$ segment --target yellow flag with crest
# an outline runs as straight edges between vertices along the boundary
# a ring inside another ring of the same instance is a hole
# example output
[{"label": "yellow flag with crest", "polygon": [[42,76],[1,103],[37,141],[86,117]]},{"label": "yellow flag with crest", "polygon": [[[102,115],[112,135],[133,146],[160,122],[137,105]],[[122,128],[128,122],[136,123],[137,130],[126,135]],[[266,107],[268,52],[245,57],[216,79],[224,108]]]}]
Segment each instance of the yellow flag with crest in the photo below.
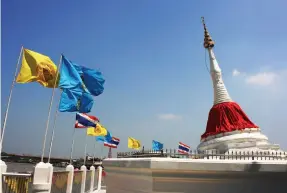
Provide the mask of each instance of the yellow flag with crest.
[{"label": "yellow flag with crest", "polygon": [[[21,68],[16,80],[17,83],[24,83],[37,82],[41,84],[42,86],[50,88],[54,88],[56,79],[59,81],[59,73],[58,75],[58,79],[57,78],[57,67],[54,63],[49,57],[39,53],[33,51],[28,49],[24,49],[23,52],[22,63]],[[56,86],[57,88],[57,83]]]},{"label": "yellow flag with crest", "polygon": [[133,149],[139,150],[141,146],[141,145],[140,141],[134,138],[130,137],[128,137],[128,148]]},{"label": "yellow flag with crest", "polygon": [[96,127],[88,127],[87,130],[87,135],[90,136],[106,136],[107,134],[107,129],[99,123],[96,123]]}]

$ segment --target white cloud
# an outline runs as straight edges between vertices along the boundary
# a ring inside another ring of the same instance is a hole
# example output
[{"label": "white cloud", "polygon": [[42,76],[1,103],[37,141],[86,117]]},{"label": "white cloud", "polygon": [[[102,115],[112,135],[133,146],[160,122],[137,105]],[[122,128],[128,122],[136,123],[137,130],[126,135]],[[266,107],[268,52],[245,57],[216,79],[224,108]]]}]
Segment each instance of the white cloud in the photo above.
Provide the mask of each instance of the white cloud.
[{"label": "white cloud", "polygon": [[250,84],[262,86],[269,86],[276,83],[276,81],[279,77],[279,74],[272,72],[262,72],[252,75],[250,75],[245,78],[245,82],[248,84]]},{"label": "white cloud", "polygon": [[262,68],[259,72],[252,74],[244,72],[240,72],[239,70],[235,69],[233,70],[232,75],[233,77],[238,76],[238,77],[242,77],[245,83],[249,85],[252,85],[264,87],[268,87],[276,85],[280,85],[286,77],[287,73],[287,70],[273,71],[270,69]]},{"label": "white cloud", "polygon": [[157,118],[161,120],[182,120],[182,117],[178,115],[172,114],[160,114],[156,116],[158,117]]},{"label": "white cloud", "polygon": [[234,69],[232,73],[233,76],[239,76],[240,74],[240,72],[236,69]]}]

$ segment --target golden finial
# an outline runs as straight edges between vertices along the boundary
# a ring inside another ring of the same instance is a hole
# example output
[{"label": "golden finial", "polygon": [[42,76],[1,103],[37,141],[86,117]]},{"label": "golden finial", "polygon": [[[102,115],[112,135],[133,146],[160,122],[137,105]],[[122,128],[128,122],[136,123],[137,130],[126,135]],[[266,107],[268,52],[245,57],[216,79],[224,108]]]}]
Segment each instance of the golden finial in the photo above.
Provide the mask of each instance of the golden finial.
[{"label": "golden finial", "polygon": [[204,47],[207,48],[213,48],[215,44],[213,40],[212,41],[211,37],[208,32],[205,24],[204,17],[201,17],[202,23],[203,23],[204,31]]}]

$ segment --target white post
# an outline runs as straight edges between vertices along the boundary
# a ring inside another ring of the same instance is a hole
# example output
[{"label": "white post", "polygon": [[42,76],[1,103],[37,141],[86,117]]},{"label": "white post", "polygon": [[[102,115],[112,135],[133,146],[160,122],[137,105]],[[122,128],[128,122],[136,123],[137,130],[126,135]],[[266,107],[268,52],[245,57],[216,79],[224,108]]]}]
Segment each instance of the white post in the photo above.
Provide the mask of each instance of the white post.
[{"label": "white post", "polygon": [[98,184],[97,189],[98,191],[102,189],[101,188],[102,184],[101,185],[102,179],[102,168],[100,165],[98,168]]},{"label": "white post", "polygon": [[47,164],[49,168],[49,173],[50,171],[49,176],[49,182],[51,182],[50,191],[51,192],[52,183],[53,175],[53,165],[49,163],[45,163]]},{"label": "white post", "polygon": [[1,193],[2,193],[2,174],[6,172],[7,170],[7,166],[5,162],[0,159],[0,187]]},{"label": "white post", "polygon": [[51,169],[51,166],[42,162],[41,162],[36,165],[34,170],[33,185],[33,193],[51,193],[51,187],[52,183],[51,178],[51,172],[53,172],[53,166]]},{"label": "white post", "polygon": [[82,165],[80,169],[82,172],[82,178],[81,185],[81,189],[80,193],[85,193],[85,189],[86,179],[86,175],[87,169],[85,165],[83,165],[83,167]]},{"label": "white post", "polygon": [[74,167],[73,165],[69,165],[65,168],[67,169],[65,170],[69,172],[68,176],[67,185],[66,193],[72,193],[73,182],[74,174]]},{"label": "white post", "polygon": [[94,179],[95,175],[95,167],[93,166],[90,167],[91,175],[90,190],[90,192],[93,192],[94,188],[95,180],[94,182],[95,177]]}]

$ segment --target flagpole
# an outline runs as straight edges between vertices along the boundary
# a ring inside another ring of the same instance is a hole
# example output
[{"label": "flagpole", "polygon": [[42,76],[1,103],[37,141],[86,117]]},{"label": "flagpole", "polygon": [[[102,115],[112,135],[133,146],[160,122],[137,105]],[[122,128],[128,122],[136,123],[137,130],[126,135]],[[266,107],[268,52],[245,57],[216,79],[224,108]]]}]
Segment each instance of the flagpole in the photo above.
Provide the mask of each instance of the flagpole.
[{"label": "flagpole", "polygon": [[93,161],[93,165],[95,161],[96,149],[96,143],[97,143],[95,139],[94,150]]},{"label": "flagpole", "polygon": [[61,100],[59,99],[58,105],[55,113],[53,127],[51,139],[50,143],[49,152],[48,161],[47,163],[51,162],[50,161],[52,147],[55,133],[56,124],[56,120],[59,112],[58,107],[59,109],[59,105]]},{"label": "flagpole", "polygon": [[101,149],[101,159],[102,161],[103,153],[103,147],[105,146],[102,146]]},{"label": "flagpole", "polygon": [[86,163],[86,159],[87,155],[86,157],[87,151],[87,141],[88,135],[86,134],[85,140],[85,144],[84,157],[84,166]]},{"label": "flagpole", "polygon": [[71,149],[70,156],[70,165],[72,165],[72,159],[74,147],[75,135],[76,128],[74,128],[73,137]]},{"label": "flagpole", "polygon": [[49,123],[50,119],[51,111],[54,97],[56,88],[55,88],[57,84],[58,77],[61,65],[62,59],[62,55],[61,55],[58,67],[57,74],[56,72],[56,77],[53,89],[52,94],[50,101],[49,109],[48,113],[48,117],[47,119],[45,133],[43,143],[42,154],[41,158],[41,162],[43,162],[45,150],[46,141],[49,127]]},{"label": "flagpole", "polygon": [[[0,129],[0,154],[2,151],[2,145],[5,131],[6,127],[7,120],[8,116],[9,109],[11,101],[13,89],[15,84],[18,70],[21,57],[21,56],[23,52],[23,46],[22,44],[20,52],[16,66],[14,75],[14,79],[13,79],[11,87],[9,96],[6,110],[5,115],[5,117],[3,123],[2,129]],[[2,135],[1,133],[2,131]]]}]

